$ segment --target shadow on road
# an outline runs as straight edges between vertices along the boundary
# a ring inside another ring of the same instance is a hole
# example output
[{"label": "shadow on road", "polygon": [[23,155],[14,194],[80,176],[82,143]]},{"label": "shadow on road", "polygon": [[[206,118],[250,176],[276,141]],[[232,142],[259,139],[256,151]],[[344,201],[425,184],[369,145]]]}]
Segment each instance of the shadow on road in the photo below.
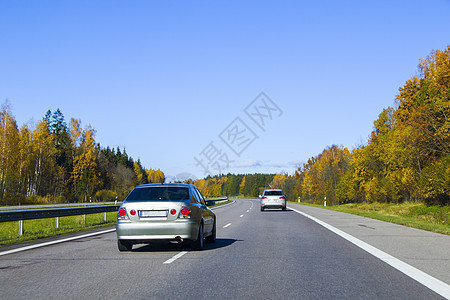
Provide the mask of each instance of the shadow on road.
[{"label": "shadow on road", "polygon": [[204,250],[211,250],[215,249],[222,248],[229,246],[235,243],[235,242],[239,242],[243,240],[229,239],[216,239],[216,242],[212,244],[209,244],[209,243],[205,245]]},{"label": "shadow on road", "polygon": [[[184,244],[171,243],[165,242],[156,242],[151,244],[141,244],[133,245],[133,252],[174,252],[185,251],[189,251],[192,249],[188,243]],[[217,249],[227,247],[240,240],[232,239],[221,239],[217,238],[215,243],[211,244],[209,243],[205,243],[203,251],[205,251]]]},{"label": "shadow on road", "polygon": [[287,208],[286,211],[284,211],[280,209],[266,209],[263,211],[260,212],[262,213],[273,212],[277,212],[282,213],[292,211],[291,209]]}]

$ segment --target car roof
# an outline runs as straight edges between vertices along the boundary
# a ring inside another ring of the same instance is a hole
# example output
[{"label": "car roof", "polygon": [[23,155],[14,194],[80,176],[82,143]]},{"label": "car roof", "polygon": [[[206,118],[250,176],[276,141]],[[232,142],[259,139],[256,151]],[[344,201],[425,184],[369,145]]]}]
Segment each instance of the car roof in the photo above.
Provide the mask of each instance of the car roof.
[{"label": "car roof", "polygon": [[136,188],[154,187],[159,187],[163,186],[170,187],[170,186],[177,187],[188,187],[192,186],[192,184],[180,183],[153,183],[149,184],[144,184],[136,186]]},{"label": "car roof", "polygon": [[279,189],[268,189],[263,191],[265,192],[263,193],[267,192],[271,192],[276,191],[283,192],[283,190]]}]

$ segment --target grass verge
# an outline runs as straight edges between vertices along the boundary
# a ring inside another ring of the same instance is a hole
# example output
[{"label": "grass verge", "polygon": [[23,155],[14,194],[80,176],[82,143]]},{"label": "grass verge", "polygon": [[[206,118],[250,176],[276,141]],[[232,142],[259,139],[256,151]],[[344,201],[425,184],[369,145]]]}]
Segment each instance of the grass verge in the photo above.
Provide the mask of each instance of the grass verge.
[{"label": "grass verge", "polygon": [[336,206],[327,206],[312,204],[302,203],[300,204],[323,208],[362,216],[389,222],[415,228],[443,234],[450,235],[450,206],[430,206],[420,203],[409,203],[395,204],[375,203],[347,204]]},{"label": "grass verge", "polygon": [[214,205],[209,206],[207,207],[211,207],[210,208],[219,206],[230,203],[231,202],[233,201],[229,200],[223,202],[217,203]]}]

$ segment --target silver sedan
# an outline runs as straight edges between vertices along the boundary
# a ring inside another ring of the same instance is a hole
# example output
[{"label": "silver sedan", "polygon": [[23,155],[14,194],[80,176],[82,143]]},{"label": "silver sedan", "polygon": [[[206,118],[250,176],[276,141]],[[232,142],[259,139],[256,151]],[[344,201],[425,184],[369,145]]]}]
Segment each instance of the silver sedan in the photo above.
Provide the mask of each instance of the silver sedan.
[{"label": "silver sedan", "polygon": [[139,185],[128,195],[119,209],[116,227],[118,245],[119,251],[131,251],[133,244],[148,243],[159,241],[168,241],[181,243],[188,242],[194,250],[202,250],[204,241],[214,243],[216,239],[216,216],[213,211],[206,206],[205,199],[193,184],[169,184],[153,184]]}]

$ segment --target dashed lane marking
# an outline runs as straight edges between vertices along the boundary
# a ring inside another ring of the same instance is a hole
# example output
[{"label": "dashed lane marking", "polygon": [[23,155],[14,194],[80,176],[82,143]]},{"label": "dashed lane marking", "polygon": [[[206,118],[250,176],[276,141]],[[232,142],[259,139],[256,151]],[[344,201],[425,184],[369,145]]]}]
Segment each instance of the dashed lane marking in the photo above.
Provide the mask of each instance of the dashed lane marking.
[{"label": "dashed lane marking", "polygon": [[170,264],[175,261],[179,258],[188,253],[188,251],[183,251],[175,255],[171,258],[167,260],[164,262],[162,263],[165,264]]},{"label": "dashed lane marking", "polygon": [[11,254],[19,252],[37,248],[56,244],[65,242],[84,238],[107,233],[115,231],[115,227],[114,229],[111,229],[82,235],[63,239],[59,240],[32,245],[14,249],[1,252],[0,251],[0,256]]}]

